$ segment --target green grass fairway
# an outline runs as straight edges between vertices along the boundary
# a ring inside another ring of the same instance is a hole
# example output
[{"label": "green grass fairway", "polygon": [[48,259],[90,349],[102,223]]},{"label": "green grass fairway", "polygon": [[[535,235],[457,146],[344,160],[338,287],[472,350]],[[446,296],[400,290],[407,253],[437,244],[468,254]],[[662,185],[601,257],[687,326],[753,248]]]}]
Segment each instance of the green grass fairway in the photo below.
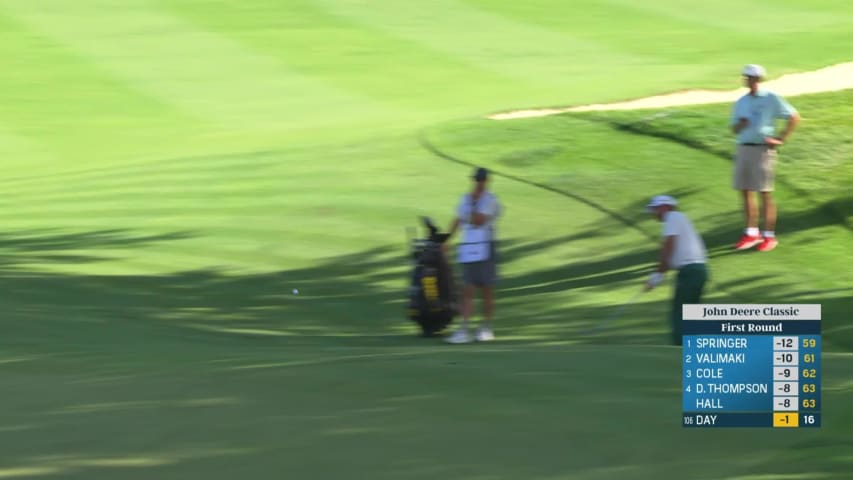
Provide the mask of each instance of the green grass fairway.
[{"label": "green grass fairway", "polygon": [[[309,479],[750,480],[849,479],[853,466],[853,354],[850,198],[853,102],[851,91],[791,99],[806,119],[782,154],[779,185],[781,247],[768,255],[729,252],[741,229],[736,195],[728,187],[731,138],[725,131],[728,105],[673,110],[569,115],[507,122],[484,121],[485,114],[517,108],[603,102],[690,88],[734,88],[742,63],[762,62],[773,77],[851,60],[853,3],[837,1],[698,2],[603,0],[438,0],[430,2],[323,0],[0,0],[0,155],[4,164],[0,184],[0,479]],[[647,197],[663,191],[677,195],[704,235],[713,259],[707,302],[822,303],[824,312],[823,429],[808,431],[688,431],[681,428],[680,350],[667,346],[668,288],[645,294],[621,319],[594,339],[582,334],[611,315],[640,288],[656,257],[658,225],[641,212]],[[405,230],[425,214],[446,225],[460,194],[467,189],[473,162],[496,169],[494,187],[507,211],[500,225],[502,274],[495,343],[455,347],[417,338],[402,305],[409,268]]]},{"label": "green grass fairway", "polygon": [[792,302],[799,299],[825,303],[827,341],[847,350],[853,349],[853,338],[845,314],[853,308],[853,274],[844,260],[852,259],[853,199],[848,188],[853,180],[853,165],[845,161],[853,152],[850,136],[853,90],[800,97],[793,100],[805,119],[796,139],[781,150],[777,179],[778,229],[782,241],[794,249],[772,261],[765,255],[736,254],[730,248],[743,229],[738,193],[730,189],[731,138],[719,124],[725,125],[730,105],[716,105],[657,111],[586,113],[517,121],[470,120],[450,123],[427,131],[424,141],[437,153],[455,161],[487,165],[510,178],[553,191],[601,210],[602,214],[622,222],[611,234],[622,238],[628,231],[637,238],[658,238],[660,226],[643,215],[643,207],[651,195],[670,192],[682,201],[680,207],[691,216],[704,238],[712,256],[712,291],[748,302]]}]

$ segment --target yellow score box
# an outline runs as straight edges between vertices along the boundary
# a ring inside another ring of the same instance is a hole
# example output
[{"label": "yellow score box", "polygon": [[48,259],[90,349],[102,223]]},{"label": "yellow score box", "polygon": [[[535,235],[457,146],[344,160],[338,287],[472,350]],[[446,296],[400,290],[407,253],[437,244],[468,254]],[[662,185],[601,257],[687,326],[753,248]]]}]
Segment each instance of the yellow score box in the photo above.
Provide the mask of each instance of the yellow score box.
[{"label": "yellow score box", "polygon": [[779,427],[783,428],[787,427],[791,427],[795,428],[799,426],[799,415],[796,413],[773,413],[773,427]]}]

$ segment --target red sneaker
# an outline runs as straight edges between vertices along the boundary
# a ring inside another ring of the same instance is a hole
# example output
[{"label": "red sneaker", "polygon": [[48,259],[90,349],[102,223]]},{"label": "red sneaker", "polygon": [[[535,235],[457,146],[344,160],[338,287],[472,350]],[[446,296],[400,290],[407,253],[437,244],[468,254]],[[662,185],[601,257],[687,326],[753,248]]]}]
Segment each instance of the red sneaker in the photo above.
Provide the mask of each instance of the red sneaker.
[{"label": "red sneaker", "polygon": [[774,249],[778,244],[778,240],[774,237],[766,237],[758,247],[757,250],[761,252],[766,252]]},{"label": "red sneaker", "polygon": [[748,249],[762,242],[762,237],[758,236],[751,236],[744,234],[741,238],[739,242],[735,246],[735,250],[743,250]]}]

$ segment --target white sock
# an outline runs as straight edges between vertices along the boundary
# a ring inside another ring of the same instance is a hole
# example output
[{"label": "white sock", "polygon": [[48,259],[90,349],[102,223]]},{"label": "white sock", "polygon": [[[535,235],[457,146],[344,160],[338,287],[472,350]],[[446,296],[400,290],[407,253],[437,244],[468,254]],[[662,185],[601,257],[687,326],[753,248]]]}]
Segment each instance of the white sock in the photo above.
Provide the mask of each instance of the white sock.
[{"label": "white sock", "polygon": [[750,227],[746,229],[745,230],[746,235],[753,237],[755,237],[759,236],[759,229],[756,227]]},{"label": "white sock", "polygon": [[774,238],[775,236],[775,232],[773,231],[764,231],[764,237],[769,238]]}]

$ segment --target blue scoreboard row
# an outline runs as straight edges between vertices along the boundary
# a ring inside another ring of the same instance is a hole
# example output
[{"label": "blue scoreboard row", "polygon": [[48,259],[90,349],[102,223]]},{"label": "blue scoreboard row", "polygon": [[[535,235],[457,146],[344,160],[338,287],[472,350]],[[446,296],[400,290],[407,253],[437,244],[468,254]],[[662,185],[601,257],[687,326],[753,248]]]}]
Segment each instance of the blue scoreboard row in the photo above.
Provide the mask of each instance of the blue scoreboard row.
[{"label": "blue scoreboard row", "polygon": [[684,305],[682,371],[682,423],[684,427],[759,427],[798,428],[819,427],[821,423],[821,328],[819,305]]}]

